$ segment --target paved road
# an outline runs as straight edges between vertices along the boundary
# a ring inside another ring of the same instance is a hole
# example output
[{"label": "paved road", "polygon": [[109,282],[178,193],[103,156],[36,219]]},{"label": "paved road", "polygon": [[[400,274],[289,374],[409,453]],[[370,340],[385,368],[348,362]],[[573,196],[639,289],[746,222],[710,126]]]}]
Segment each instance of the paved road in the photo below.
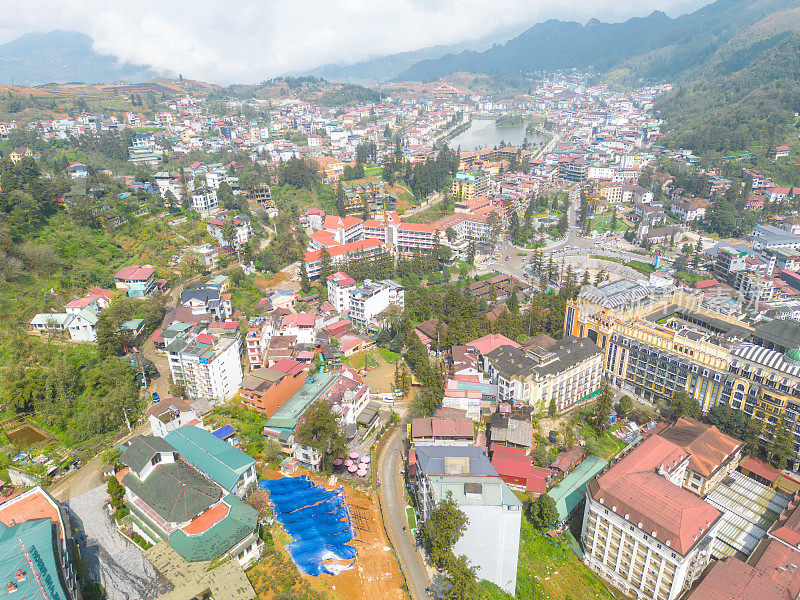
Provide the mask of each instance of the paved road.
[{"label": "paved road", "polygon": [[169,583],[159,575],[148,560],[144,556],[141,549],[120,534],[105,509],[107,494],[104,484],[68,501],[68,505],[73,523],[80,533],[77,537],[81,555],[86,565],[90,578],[102,585],[109,600],[153,600],[170,589]]},{"label": "paved road", "polygon": [[400,474],[402,441],[401,432],[406,430],[401,424],[387,444],[379,460],[378,477],[381,483],[379,494],[385,526],[399,559],[408,584],[412,600],[422,600],[429,597],[425,589],[430,585],[430,579],[421,554],[416,548],[415,541],[410,531],[402,531],[407,524],[405,509],[406,504],[403,481]]},{"label": "paved road", "polygon": [[[104,463],[102,455],[98,454],[79,468],[72,471],[47,489],[58,501],[63,502],[84,494],[104,483],[100,471]],[[150,435],[151,429],[149,421],[146,421],[134,428],[132,432],[119,439],[116,443],[124,442],[137,435]]]}]

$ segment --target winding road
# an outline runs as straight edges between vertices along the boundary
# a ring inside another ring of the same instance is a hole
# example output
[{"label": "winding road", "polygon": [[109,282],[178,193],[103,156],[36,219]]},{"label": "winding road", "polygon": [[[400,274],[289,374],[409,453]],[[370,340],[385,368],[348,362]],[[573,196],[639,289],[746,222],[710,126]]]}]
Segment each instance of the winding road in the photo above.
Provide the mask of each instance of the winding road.
[{"label": "winding road", "polygon": [[426,588],[430,586],[430,578],[421,554],[417,549],[413,534],[408,530],[405,509],[406,504],[403,479],[401,475],[402,459],[402,433],[406,429],[402,423],[388,441],[379,458],[378,474],[380,485],[378,492],[385,526],[398,558],[407,583],[412,600],[422,600],[429,597]]}]

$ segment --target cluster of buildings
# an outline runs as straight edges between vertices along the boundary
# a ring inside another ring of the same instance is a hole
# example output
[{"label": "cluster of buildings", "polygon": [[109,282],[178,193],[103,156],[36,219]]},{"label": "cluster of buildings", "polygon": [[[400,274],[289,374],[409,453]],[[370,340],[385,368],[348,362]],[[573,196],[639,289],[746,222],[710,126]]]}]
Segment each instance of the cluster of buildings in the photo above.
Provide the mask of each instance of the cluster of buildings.
[{"label": "cluster of buildings", "polygon": [[130,513],[128,517],[130,528],[152,544],[164,541],[188,562],[207,561],[229,557],[236,560],[244,568],[260,556],[263,543],[259,536],[258,513],[241,500],[255,487],[257,477],[254,460],[240,450],[211,432],[190,423],[173,429],[164,436],[137,436],[127,442],[120,460],[126,467],[116,475],[125,489],[124,502]]},{"label": "cluster of buildings", "polygon": [[[768,442],[779,428],[787,425],[792,434],[793,454],[800,453],[800,435],[797,431],[800,401],[800,372],[797,365],[797,348],[800,343],[800,326],[795,321],[762,319],[756,322],[739,313],[726,311],[727,304],[719,305],[717,295],[706,296],[702,291],[670,288],[657,288],[624,279],[594,287],[585,287],[576,300],[567,304],[565,330],[567,334],[590,340],[600,349],[602,362],[602,375],[617,388],[647,400],[668,399],[680,391],[686,391],[697,400],[704,412],[717,405],[724,404],[740,410],[763,427],[762,438]],[[797,464],[798,456],[792,456],[789,461]]]}]

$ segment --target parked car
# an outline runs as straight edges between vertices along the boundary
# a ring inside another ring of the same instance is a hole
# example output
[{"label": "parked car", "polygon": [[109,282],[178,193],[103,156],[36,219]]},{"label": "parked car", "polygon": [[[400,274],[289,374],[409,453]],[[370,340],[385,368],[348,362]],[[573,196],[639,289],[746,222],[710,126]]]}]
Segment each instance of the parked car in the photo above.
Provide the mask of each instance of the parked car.
[{"label": "parked car", "polygon": [[160,398],[158,393],[153,391],[152,396],[153,403],[156,403],[160,401]]},{"label": "parked car", "polygon": [[557,441],[557,434],[555,430],[550,430],[548,438],[551,443],[556,443]]}]

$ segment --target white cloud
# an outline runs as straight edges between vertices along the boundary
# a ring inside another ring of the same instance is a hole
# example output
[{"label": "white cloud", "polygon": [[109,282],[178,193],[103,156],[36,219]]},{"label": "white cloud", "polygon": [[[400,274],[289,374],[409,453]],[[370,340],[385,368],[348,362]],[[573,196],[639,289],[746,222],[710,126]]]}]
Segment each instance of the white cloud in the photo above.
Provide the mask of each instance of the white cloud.
[{"label": "white cloud", "polygon": [[584,20],[593,17],[612,22],[660,9],[673,16],[705,5],[705,0],[622,0],[597,8],[599,3],[588,0],[561,0],[557,4],[543,0],[165,0],[138,0],[134,2],[87,0],[68,2],[61,0],[0,0],[0,14],[4,14],[4,23],[0,24],[0,42],[8,41],[30,31],[77,30],[92,36],[97,51],[188,77],[221,83],[256,82],[279,74],[335,62],[348,63],[379,55],[480,38],[515,25],[553,18]]}]

